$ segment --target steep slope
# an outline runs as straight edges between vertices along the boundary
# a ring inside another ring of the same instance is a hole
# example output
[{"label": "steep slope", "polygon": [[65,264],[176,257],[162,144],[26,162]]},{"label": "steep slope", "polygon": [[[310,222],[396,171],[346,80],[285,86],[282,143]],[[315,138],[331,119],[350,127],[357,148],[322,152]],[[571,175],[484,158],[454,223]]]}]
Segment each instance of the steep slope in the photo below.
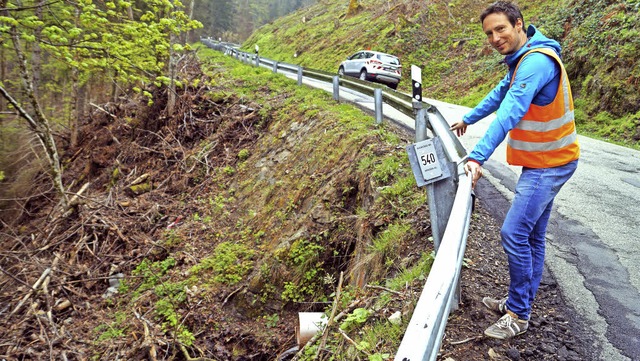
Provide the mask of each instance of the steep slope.
[{"label": "steep slope", "polygon": [[[245,49],[253,49],[253,44],[259,44],[262,55],[282,61],[297,63],[313,68],[335,72],[340,61],[357,50],[364,48],[392,53],[400,57],[404,65],[403,78],[399,90],[410,91],[409,65],[413,64],[422,67],[425,96],[464,105],[472,106],[503,76],[504,68],[500,63],[501,57],[488,46],[477,18],[487,3],[468,0],[419,2],[414,0],[387,1],[379,0],[361,0],[359,13],[347,16],[347,1],[338,2],[322,0],[315,6],[309,7],[260,28],[244,44]],[[637,147],[640,135],[640,33],[635,25],[640,19],[638,2],[634,0],[620,1],[554,1],[521,2],[525,22],[534,24],[547,35],[559,41],[564,46],[563,56],[571,78],[577,106],[576,118],[581,132]]]},{"label": "steep slope", "polygon": [[[100,106],[83,127],[78,147],[64,150],[65,182],[77,194],[74,212],[62,215],[49,200],[46,182],[32,187],[43,191],[29,200],[22,218],[1,224],[2,283],[2,318],[0,355],[16,359],[188,359],[194,354],[224,360],[269,360],[291,346],[298,311],[324,311],[344,274],[338,311],[379,300],[364,284],[401,288],[426,274],[431,263],[428,218],[423,191],[418,193],[402,145],[407,141],[352,106],[335,103],[329,95],[296,84],[270,71],[248,67],[218,53],[204,54],[207,64],[182,63],[188,83],[181,91],[175,117],[165,114],[166,88],[155,90],[152,105],[139,96]],[[384,298],[378,303],[387,310],[405,307],[405,299]],[[29,292],[32,284],[39,292]]]}]

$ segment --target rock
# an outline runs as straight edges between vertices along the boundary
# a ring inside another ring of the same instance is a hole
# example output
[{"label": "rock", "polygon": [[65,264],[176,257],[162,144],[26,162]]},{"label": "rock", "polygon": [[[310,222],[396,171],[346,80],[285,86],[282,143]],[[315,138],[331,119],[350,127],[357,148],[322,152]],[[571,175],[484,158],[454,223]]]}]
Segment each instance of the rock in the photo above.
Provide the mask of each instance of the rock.
[{"label": "rock", "polygon": [[566,360],[569,361],[582,361],[582,357],[577,353],[574,351],[568,351],[568,354]]},{"label": "rock", "polygon": [[555,353],[556,352],[556,348],[552,345],[547,344],[543,343],[538,348],[538,350],[544,353],[551,354]]},{"label": "rock", "polygon": [[520,360],[520,353],[517,349],[512,347],[513,348],[509,348],[506,352],[507,357],[511,360],[517,361]]},{"label": "rock", "polygon": [[557,355],[559,359],[565,360],[568,358],[568,354],[569,354],[566,346],[562,346],[557,352]]},{"label": "rock", "polygon": [[402,323],[402,315],[400,311],[397,311],[390,316],[389,316],[388,320],[393,324],[398,325]]},{"label": "rock", "polygon": [[490,348],[488,351],[488,355],[491,359],[495,359],[499,358],[499,355],[495,352],[493,348]]},{"label": "rock", "polygon": [[117,274],[112,274],[109,279],[109,284],[110,286],[102,296],[103,299],[106,299],[112,297],[113,295],[118,293],[118,289],[121,283],[121,281],[124,277],[124,273],[115,273]]},{"label": "rock", "polygon": [[121,281],[124,277],[124,274],[122,273],[118,273],[110,276],[109,281],[109,283],[110,287],[114,287],[117,288],[120,286],[121,282]]},{"label": "rock", "polygon": [[54,308],[56,311],[60,311],[64,310],[72,305],[70,301],[69,300],[65,298],[65,299],[60,300],[60,302],[55,305]]},{"label": "rock", "polygon": [[113,295],[118,293],[118,292],[117,288],[113,287],[109,287],[106,291],[102,296],[103,299],[106,299],[112,297]]}]

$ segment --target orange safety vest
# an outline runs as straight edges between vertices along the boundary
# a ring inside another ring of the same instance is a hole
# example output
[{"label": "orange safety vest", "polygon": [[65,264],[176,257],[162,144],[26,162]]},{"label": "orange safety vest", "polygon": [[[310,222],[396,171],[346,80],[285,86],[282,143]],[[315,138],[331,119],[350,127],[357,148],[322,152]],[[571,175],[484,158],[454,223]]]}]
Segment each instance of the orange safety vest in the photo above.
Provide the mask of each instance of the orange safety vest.
[{"label": "orange safety vest", "polygon": [[509,133],[507,144],[507,160],[508,164],[534,168],[545,168],[563,165],[579,158],[580,149],[578,144],[574,118],[574,107],[572,95],[566,71],[560,59],[552,49],[544,48],[537,48],[529,51],[522,57],[515,70],[511,82],[514,79],[521,61],[528,54],[532,52],[540,52],[551,57],[561,66],[561,78],[555,98],[550,104],[542,106],[531,104],[526,114]]}]

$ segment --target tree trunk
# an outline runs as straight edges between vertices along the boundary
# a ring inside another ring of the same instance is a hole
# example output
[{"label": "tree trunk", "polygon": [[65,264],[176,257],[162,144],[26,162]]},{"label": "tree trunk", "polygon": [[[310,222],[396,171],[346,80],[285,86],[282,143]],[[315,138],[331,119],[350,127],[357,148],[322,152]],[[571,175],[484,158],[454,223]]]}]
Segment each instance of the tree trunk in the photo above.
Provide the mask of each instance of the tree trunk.
[{"label": "tree trunk", "polygon": [[[42,49],[41,49],[39,41],[35,41],[33,45],[31,60],[31,64],[33,84],[33,90],[36,97],[39,95],[38,88],[41,82]],[[45,5],[45,0],[40,0],[38,5],[35,10],[35,15],[41,22],[43,19],[43,8]],[[34,34],[37,40],[41,38],[42,27],[39,26],[34,29]]]},{"label": "tree trunk", "polygon": [[[62,170],[60,164],[59,157],[54,138],[48,120],[42,111],[34,90],[33,82],[28,69],[26,58],[21,47],[17,30],[15,26],[11,26],[9,31],[17,58],[22,80],[23,89],[29,100],[33,109],[34,115],[33,117],[14,99],[10,95],[4,88],[0,86],[0,92],[13,106],[28,123],[30,128],[36,135],[38,139],[44,148],[49,165],[49,171],[53,181],[54,186],[59,195],[62,207],[66,209],[68,205],[68,201],[62,180]],[[2,15],[7,15],[5,10]]]},{"label": "tree trunk", "polygon": [[70,147],[74,149],[77,145],[78,139],[78,133],[79,105],[78,103],[79,99],[79,84],[78,69],[74,67],[72,70],[72,90],[71,109],[68,124],[70,131]]},{"label": "tree trunk", "polygon": [[114,74],[112,82],[111,97],[111,101],[116,103],[119,92],[118,94],[118,85],[116,80],[118,75],[118,71],[117,70],[113,70]]},{"label": "tree trunk", "polygon": [[168,116],[172,116],[174,113],[176,101],[176,90],[175,81],[177,64],[177,54],[176,54],[173,46],[176,41],[176,36],[172,31],[170,34],[170,44],[169,67],[169,72],[170,82],[168,92],[167,108],[167,112]]},{"label": "tree trunk", "polygon": [[[193,16],[195,4],[195,0],[191,0],[188,4],[187,12],[188,14],[189,20],[193,20]],[[191,35],[194,31],[190,30],[189,31],[184,33],[184,38],[181,43],[185,45],[190,38],[191,40]]]},{"label": "tree trunk", "polygon": [[[6,79],[6,68],[5,53],[5,49],[4,47],[0,47],[0,79]],[[4,111],[4,100],[0,99],[0,112]]]},{"label": "tree trunk", "polygon": [[[72,89],[71,110],[68,121],[68,125],[70,130],[70,148],[76,148],[78,141],[78,123],[81,116],[84,99],[80,100],[79,69],[74,66],[71,71],[72,85]],[[80,11],[76,6],[75,11],[75,22],[77,27],[79,22]],[[78,55],[76,51],[75,54],[76,60],[78,60]]]}]

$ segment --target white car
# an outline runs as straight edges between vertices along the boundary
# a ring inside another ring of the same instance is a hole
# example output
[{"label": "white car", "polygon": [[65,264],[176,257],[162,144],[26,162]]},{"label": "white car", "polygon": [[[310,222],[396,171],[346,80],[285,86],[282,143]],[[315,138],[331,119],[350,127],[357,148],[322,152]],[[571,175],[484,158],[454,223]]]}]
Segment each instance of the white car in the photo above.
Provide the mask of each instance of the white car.
[{"label": "white car", "polygon": [[339,65],[338,73],[341,77],[347,75],[357,77],[363,80],[368,80],[384,84],[395,90],[400,82],[402,65],[396,56],[384,53],[368,50],[361,50],[350,56]]}]

